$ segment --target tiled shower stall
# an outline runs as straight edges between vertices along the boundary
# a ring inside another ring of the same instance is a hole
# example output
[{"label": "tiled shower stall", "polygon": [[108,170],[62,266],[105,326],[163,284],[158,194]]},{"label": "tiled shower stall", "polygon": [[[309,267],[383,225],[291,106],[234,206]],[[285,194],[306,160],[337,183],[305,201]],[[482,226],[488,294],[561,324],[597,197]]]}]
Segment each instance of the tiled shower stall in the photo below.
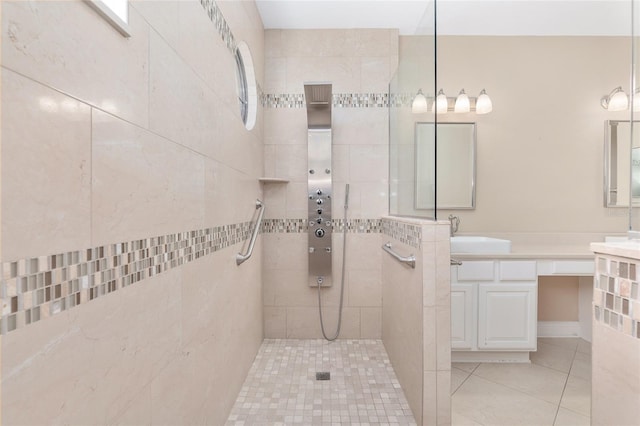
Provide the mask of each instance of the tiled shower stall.
[{"label": "tiled shower stall", "polygon": [[[388,84],[398,64],[399,37],[397,30],[264,30],[255,3],[247,1],[131,1],[129,23],[131,37],[126,39],[82,1],[2,2],[2,135],[0,248],[2,257],[2,421],[6,423],[224,424],[264,338],[314,339],[320,337],[316,289],[308,286],[306,234],[306,118],[302,96],[304,81],[333,82],[333,118],[334,218],[342,216],[345,183],[352,185],[347,222],[336,220],[333,287],[322,291],[328,328],[333,329],[337,314],[342,238],[347,237],[345,303],[341,339],[382,339],[415,417],[426,424],[449,423],[449,247],[447,224],[389,218]],[[239,41],[247,42],[252,54],[260,97],[256,128],[245,130],[237,102],[234,48]],[[252,258],[238,267],[234,261],[250,234],[256,197],[265,201],[265,220]],[[417,254],[419,267],[411,271],[384,254],[380,246],[390,240],[400,252]],[[289,183],[259,183],[264,176],[285,179]]]}]

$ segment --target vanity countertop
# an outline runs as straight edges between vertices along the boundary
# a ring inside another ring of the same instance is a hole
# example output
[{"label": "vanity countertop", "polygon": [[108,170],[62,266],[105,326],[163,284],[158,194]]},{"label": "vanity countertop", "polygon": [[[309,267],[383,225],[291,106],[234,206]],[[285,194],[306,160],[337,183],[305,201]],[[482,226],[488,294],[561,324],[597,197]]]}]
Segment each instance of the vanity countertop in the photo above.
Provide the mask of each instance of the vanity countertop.
[{"label": "vanity countertop", "polygon": [[502,259],[506,260],[513,259],[557,259],[590,260],[594,260],[594,254],[588,245],[584,246],[563,246],[555,245],[551,246],[539,245],[532,245],[520,246],[514,243],[512,246],[512,252],[495,254],[487,253],[451,253],[452,257],[463,260],[484,259]]},{"label": "vanity countertop", "polygon": [[452,257],[462,260],[499,259],[507,260],[512,259],[552,260],[591,260],[595,259],[594,247],[600,247],[600,244],[608,246],[622,243],[603,243],[606,237],[614,234],[592,233],[505,233],[495,234],[487,233],[488,236],[507,239],[512,242],[511,252],[498,254],[484,253],[451,253]]},{"label": "vanity countertop", "polygon": [[595,252],[605,254],[618,256],[635,259],[640,259],[640,241],[636,240],[630,240],[632,241],[599,243],[593,243],[590,248]]},{"label": "vanity countertop", "polygon": [[494,254],[488,253],[477,254],[463,253],[451,253],[451,258],[460,261],[462,265],[476,261],[483,263],[489,261],[501,264],[504,261],[522,262],[521,267],[526,269],[525,264],[536,263],[535,271],[538,276],[555,275],[569,275],[590,276],[594,275],[595,267],[595,254],[586,246],[560,246],[528,245],[521,247],[514,245],[511,253]]}]

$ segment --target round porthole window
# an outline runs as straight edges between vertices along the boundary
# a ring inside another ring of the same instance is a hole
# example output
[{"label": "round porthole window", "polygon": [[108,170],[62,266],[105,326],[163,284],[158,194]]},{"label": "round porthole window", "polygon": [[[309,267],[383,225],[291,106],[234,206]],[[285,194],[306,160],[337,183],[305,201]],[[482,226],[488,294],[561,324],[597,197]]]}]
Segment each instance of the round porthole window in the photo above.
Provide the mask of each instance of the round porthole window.
[{"label": "round porthole window", "polygon": [[250,50],[245,42],[239,42],[235,51],[236,68],[237,92],[240,110],[240,116],[247,130],[251,130],[255,126],[257,113],[257,100],[258,100],[254,66]]}]

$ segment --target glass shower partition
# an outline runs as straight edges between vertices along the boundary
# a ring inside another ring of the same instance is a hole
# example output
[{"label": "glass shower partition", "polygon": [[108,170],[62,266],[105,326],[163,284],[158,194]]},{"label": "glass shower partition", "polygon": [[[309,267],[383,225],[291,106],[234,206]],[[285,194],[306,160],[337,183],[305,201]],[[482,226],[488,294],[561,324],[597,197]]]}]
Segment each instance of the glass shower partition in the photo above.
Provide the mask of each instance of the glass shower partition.
[{"label": "glass shower partition", "polygon": [[[425,134],[421,132],[419,136],[416,131],[418,123],[435,123],[436,118],[432,108],[436,90],[436,63],[435,2],[431,2],[415,35],[400,35],[398,68],[389,85],[389,142],[390,146],[389,159],[389,211],[391,215],[416,217],[437,219],[436,192],[436,131]],[[420,161],[420,177],[424,184],[417,185],[417,167],[418,161],[416,157],[418,137],[422,146],[429,147],[430,154]]]},{"label": "glass shower partition", "polygon": [[636,120],[640,117],[640,108],[636,105],[640,105],[640,63],[640,0],[631,0],[631,13],[632,17],[631,26],[632,51],[631,56],[631,85],[629,104],[633,107],[629,108],[631,125],[630,144],[632,153],[630,157],[631,181],[629,184],[631,191],[629,191],[631,198],[628,203],[629,207],[629,225],[630,237],[636,239],[640,239],[640,212],[637,199],[640,198],[640,146],[637,146],[638,135],[640,135],[640,122]]}]

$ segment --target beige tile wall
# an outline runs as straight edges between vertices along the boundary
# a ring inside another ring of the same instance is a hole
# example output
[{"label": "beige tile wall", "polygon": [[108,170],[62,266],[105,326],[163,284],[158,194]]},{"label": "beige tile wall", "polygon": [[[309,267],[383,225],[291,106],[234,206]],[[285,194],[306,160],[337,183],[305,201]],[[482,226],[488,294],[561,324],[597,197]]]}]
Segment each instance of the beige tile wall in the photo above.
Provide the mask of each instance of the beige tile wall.
[{"label": "beige tile wall", "polygon": [[[2,71],[2,101],[3,105],[2,128],[2,235],[3,259],[11,260],[90,247],[91,240],[91,107],[46,86],[22,76],[3,66]],[[11,14],[11,7],[5,7],[3,15]]]},{"label": "beige tile wall", "polygon": [[[382,339],[396,374],[418,424],[421,424],[422,415],[423,355],[423,308],[420,302],[423,298],[422,276],[426,265],[421,261],[416,262],[416,268],[412,269],[399,263],[387,254],[383,252],[382,265],[382,278],[383,310]],[[397,240],[391,240],[393,250],[404,256],[413,254],[420,259],[421,252],[417,248],[404,244]],[[381,245],[389,241],[389,236],[383,235],[379,239]]]},{"label": "beige tile wall", "polygon": [[[235,91],[235,60],[199,1],[133,1],[130,6],[130,38],[124,38],[83,2],[2,2],[2,175],[1,234],[2,262],[9,262],[210,227],[241,223],[252,219],[254,200],[262,194],[257,178],[263,174],[263,123],[261,107],[256,128],[248,132],[240,121]],[[234,245],[60,313],[12,331],[2,337],[2,421],[8,424],[192,423],[223,424],[262,340],[261,239],[251,260],[237,268],[234,257],[243,244]],[[219,2],[235,39],[246,41],[252,51],[258,83],[263,86],[263,29],[254,2]]]},{"label": "beige tile wall", "polygon": [[382,339],[392,364],[418,424],[431,425],[451,425],[450,394],[451,366],[450,349],[450,248],[448,223],[431,222],[397,218],[387,218],[388,221],[407,224],[420,230],[420,241],[413,245],[401,242],[398,236],[382,234],[382,243],[390,242],[394,251],[403,256],[414,254],[416,258],[416,268],[412,269],[400,263],[385,253],[382,260],[382,283],[383,305]]},{"label": "beige tile wall", "polygon": [[[394,30],[266,30],[265,35],[265,94],[302,94],[305,81],[330,81],[333,85],[333,93],[386,93],[388,83],[397,63],[398,33]],[[377,219],[388,213],[388,121],[386,108],[334,108],[332,112],[333,146],[332,151],[334,190],[332,214],[334,218],[343,218],[345,184],[350,183],[348,218]],[[307,286],[307,234],[265,235],[264,283],[265,333],[266,337],[320,338],[316,289]],[[266,108],[265,113],[265,172],[267,176],[289,179],[288,185],[265,184],[265,200],[268,218],[307,218],[307,122],[305,108]],[[379,338],[381,334],[381,300],[379,235],[348,232],[342,338]],[[328,333],[332,333],[335,327],[339,290],[340,268],[342,261],[342,233],[333,233],[333,287],[322,291],[323,302],[327,307],[325,315]]]}]

